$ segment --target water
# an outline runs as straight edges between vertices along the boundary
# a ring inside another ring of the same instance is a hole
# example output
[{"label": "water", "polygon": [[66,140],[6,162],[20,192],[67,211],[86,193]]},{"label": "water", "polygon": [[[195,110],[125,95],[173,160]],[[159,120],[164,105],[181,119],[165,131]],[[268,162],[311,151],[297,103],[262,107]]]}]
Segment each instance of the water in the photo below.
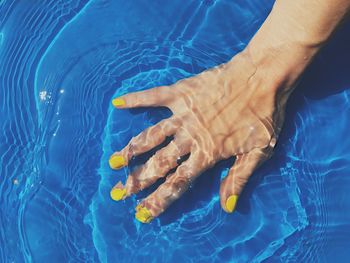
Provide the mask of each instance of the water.
[{"label": "water", "polygon": [[218,193],[220,180],[225,175],[233,160],[222,162],[201,176],[188,192],[165,213],[148,225],[142,225],[134,219],[134,207],[147,192],[120,203],[110,200],[109,191],[118,180],[127,178],[127,170],[111,171],[107,163],[112,152],[124,146],[130,138],[168,115],[166,111],[160,109],[116,112],[111,105],[111,99],[124,93],[172,83],[228,60],[245,46],[271,9],[273,0],[227,1],[59,1],[49,0],[37,2],[0,0],[0,115],[1,119],[0,150],[0,262],[278,262],[349,262],[350,220],[348,192],[350,188],[349,165],[350,89],[350,51],[350,24],[345,24],[308,70],[290,101],[285,126],[272,159],[256,172],[240,199],[236,213],[228,215],[221,210]]}]

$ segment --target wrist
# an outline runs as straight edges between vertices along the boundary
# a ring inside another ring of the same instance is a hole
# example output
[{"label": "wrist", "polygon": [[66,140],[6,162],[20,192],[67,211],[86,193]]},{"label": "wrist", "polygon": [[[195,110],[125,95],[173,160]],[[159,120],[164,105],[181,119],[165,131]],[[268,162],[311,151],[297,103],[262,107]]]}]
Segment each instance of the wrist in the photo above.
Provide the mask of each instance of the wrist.
[{"label": "wrist", "polygon": [[[322,1],[312,0],[303,2],[303,4],[299,1],[281,1],[277,0],[271,12],[263,24],[242,53],[246,53],[250,60],[255,65],[257,78],[267,78],[269,82],[276,83],[270,86],[278,90],[292,90],[295,84],[305,69],[311,62],[314,57],[330,36],[340,22],[345,16],[350,5],[344,3],[348,0],[328,1]],[[311,15],[309,10],[315,10]]]},{"label": "wrist", "polygon": [[311,62],[319,50],[320,47],[316,46],[309,46],[287,40],[286,42],[277,44],[276,42],[272,43],[271,41],[263,39],[253,39],[245,49],[244,52],[256,69],[256,75],[269,81],[273,89],[280,89],[289,90],[294,88],[296,83],[306,68]]},{"label": "wrist", "polygon": [[272,108],[276,108],[283,109],[299,78],[319,49],[318,47],[311,46],[304,46],[296,43],[288,42],[278,45],[276,45],[267,39],[262,38],[260,39],[253,39],[245,49],[231,60],[228,64],[240,66],[236,67],[231,68],[237,71],[237,68],[244,69],[248,76],[248,86],[253,90],[255,101],[266,105],[270,104]]},{"label": "wrist", "polygon": [[296,24],[291,21],[287,22],[280,17],[280,13],[273,10],[262,26],[251,40],[243,52],[247,55],[256,68],[256,75],[260,78],[266,78],[271,84],[271,89],[278,90],[293,90],[297,81],[305,69],[310,63],[323,44],[322,43],[302,35],[297,28]]}]

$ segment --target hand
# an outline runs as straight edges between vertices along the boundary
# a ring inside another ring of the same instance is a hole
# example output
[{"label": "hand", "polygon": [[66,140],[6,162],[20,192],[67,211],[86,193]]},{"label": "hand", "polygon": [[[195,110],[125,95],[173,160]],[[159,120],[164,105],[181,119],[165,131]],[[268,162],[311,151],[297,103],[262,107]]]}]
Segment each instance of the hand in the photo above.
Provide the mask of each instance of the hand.
[{"label": "hand", "polygon": [[[131,158],[148,151],[162,143],[169,135],[175,138],[165,147],[160,149],[148,160],[144,166],[129,176],[125,185],[120,182],[111,190],[111,197],[115,200],[121,200],[150,186],[158,179],[166,176],[169,171],[176,168],[175,172],[167,176],[166,181],[136,207],[136,218],[143,223],[149,222],[163,212],[169,205],[180,197],[188,188],[192,181],[204,171],[211,167],[221,160],[234,156],[236,160],[225,179],[221,182],[220,194],[221,206],[225,211],[230,213],[234,211],[238,197],[255,169],[271,156],[283,123],[285,106],[289,93],[278,92],[283,83],[276,78],[270,78],[255,66],[248,52],[242,52],[236,56],[229,62],[190,78],[182,80],[170,86],[164,86],[125,95],[113,100],[114,106],[120,109],[140,107],[151,107],[164,106],[169,108],[172,112],[172,116],[149,128],[131,140],[125,148],[113,154],[110,159],[110,166],[114,169],[118,169],[128,164]],[[189,158],[178,165],[178,159],[189,154]]]},{"label": "hand", "polygon": [[[174,173],[167,176],[166,181],[136,207],[136,218],[145,224],[160,214],[173,202],[181,196],[197,176],[220,160],[235,156],[236,160],[225,179],[221,183],[220,194],[221,206],[227,212],[233,212],[238,198],[244,186],[255,169],[270,157],[283,124],[286,102],[297,80],[318,51],[332,33],[336,27],[349,11],[349,0],[325,1],[277,1],[268,17],[243,52],[237,55],[227,63],[193,77],[180,81],[173,85],[155,88],[146,91],[128,94],[113,100],[113,104],[118,108],[148,107],[163,106],[168,107],[174,114],[168,119],[164,120],[132,139],[124,149],[113,154],[110,160],[110,167],[117,169],[127,164],[132,157],[148,151],[162,143],[169,135],[174,138],[167,146],[157,151],[142,168],[129,176],[125,185],[120,182],[111,190],[111,197],[116,200],[121,200],[153,184],[158,178],[166,176],[170,170],[177,168]],[[177,159],[189,154],[189,158],[180,164]]]}]

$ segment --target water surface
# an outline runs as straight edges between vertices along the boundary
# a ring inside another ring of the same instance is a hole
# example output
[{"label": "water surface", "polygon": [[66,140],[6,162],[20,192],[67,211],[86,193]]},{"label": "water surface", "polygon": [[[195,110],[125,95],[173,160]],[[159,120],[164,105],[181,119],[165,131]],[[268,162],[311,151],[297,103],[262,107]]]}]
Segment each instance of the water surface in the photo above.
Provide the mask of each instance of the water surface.
[{"label": "water surface", "polygon": [[168,115],[164,110],[114,111],[110,99],[124,93],[169,84],[229,60],[235,54],[244,48],[270,11],[273,1],[265,0],[147,1],[143,0],[123,1],[119,0],[81,1],[20,1],[2,0],[0,4],[0,127],[0,262],[246,262],[347,262],[350,257],[350,202],[348,193],[350,188],[350,140],[349,136],[350,118],[349,90],[350,86],[350,25],[345,24],[308,70],[289,104],[285,128],[282,133],[273,158],[254,174],[239,201],[236,214],[228,215],[221,210],[218,195],[220,180],[227,172],[233,160],[222,162],[201,176],[188,192],[165,213],[148,225],[143,225],[134,219],[134,208],[145,193],[119,203],[112,201],[109,196],[110,188],[121,178],[125,180],[128,170],[111,171],[107,163],[112,152],[124,146],[131,137]]}]

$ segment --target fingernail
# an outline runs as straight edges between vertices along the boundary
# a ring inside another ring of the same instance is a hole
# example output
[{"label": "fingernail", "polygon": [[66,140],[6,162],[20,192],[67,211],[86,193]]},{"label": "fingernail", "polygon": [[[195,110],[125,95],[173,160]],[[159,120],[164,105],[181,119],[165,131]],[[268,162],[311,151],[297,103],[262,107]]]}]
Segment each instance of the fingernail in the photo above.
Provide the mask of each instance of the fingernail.
[{"label": "fingernail", "polygon": [[125,100],[120,98],[117,98],[113,100],[112,103],[115,107],[120,107],[125,106]]},{"label": "fingernail", "polygon": [[126,162],[124,157],[119,155],[115,155],[117,156],[112,156],[109,160],[109,164],[112,169],[118,169],[124,166],[125,166]]},{"label": "fingernail", "polygon": [[226,206],[226,209],[228,213],[232,213],[234,210],[235,209],[238,197],[237,195],[232,195],[227,198],[225,206]]},{"label": "fingernail", "polygon": [[126,193],[126,189],[117,188],[113,188],[110,193],[111,198],[116,201],[118,201],[122,200]]},{"label": "fingernail", "polygon": [[139,204],[136,208],[136,212],[137,211],[135,216],[137,220],[143,223],[149,223],[153,218],[153,217],[151,213],[147,208],[140,205]]}]

